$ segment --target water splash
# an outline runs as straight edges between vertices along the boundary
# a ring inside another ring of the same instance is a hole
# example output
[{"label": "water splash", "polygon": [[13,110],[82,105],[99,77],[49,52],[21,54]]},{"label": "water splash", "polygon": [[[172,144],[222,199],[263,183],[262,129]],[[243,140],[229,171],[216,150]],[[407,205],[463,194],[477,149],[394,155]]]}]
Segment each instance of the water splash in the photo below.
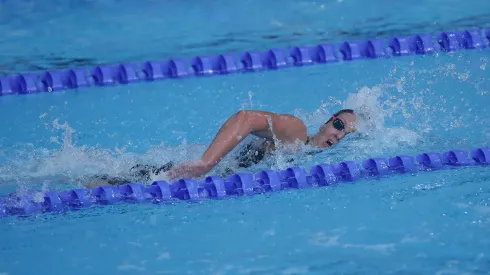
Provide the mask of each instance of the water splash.
[{"label": "water splash", "polygon": [[[49,139],[60,147],[55,149],[36,148],[28,144],[20,144],[15,147],[2,150],[2,162],[0,162],[0,182],[7,184],[27,185],[32,184],[68,184],[81,186],[87,184],[93,175],[106,175],[110,177],[125,177],[131,179],[130,168],[138,164],[145,164],[159,166],[170,161],[178,162],[198,158],[207,147],[197,144],[189,144],[184,140],[179,146],[169,146],[164,143],[151,147],[144,154],[127,153],[125,147],[112,149],[73,144],[76,130],[70,126],[68,122],[61,123],[56,118],[49,127],[57,134]],[[152,179],[159,179],[153,174]]]},{"label": "water splash", "polygon": [[[392,89],[398,89],[400,93],[404,92],[404,84],[396,83],[392,85],[385,84],[372,87],[362,87],[357,91],[351,93],[343,100],[329,96],[328,101],[324,102],[313,112],[309,112],[299,109],[295,110],[294,115],[302,119],[307,126],[310,134],[316,133],[321,125],[325,123],[333,113],[345,108],[353,109],[357,116],[356,133],[347,135],[341,142],[330,148],[320,151],[308,146],[297,146],[300,144],[294,144],[290,146],[280,146],[271,158],[258,165],[257,169],[283,169],[293,166],[307,167],[319,163],[329,163],[343,160],[364,158],[376,155],[386,155],[407,151],[411,151],[422,142],[421,134],[407,126],[392,126],[391,124],[394,116],[400,115],[408,120],[412,117],[412,113],[424,105],[422,98],[415,97],[409,100],[405,100],[393,94]],[[299,152],[291,153],[299,148]]]},{"label": "water splash", "polygon": [[358,93],[350,93],[343,106],[345,108],[354,110],[358,121],[357,122],[356,128],[359,133],[367,134],[381,130],[384,128],[385,117],[386,113],[379,100],[382,93],[380,87],[372,87],[374,88],[362,87]]}]

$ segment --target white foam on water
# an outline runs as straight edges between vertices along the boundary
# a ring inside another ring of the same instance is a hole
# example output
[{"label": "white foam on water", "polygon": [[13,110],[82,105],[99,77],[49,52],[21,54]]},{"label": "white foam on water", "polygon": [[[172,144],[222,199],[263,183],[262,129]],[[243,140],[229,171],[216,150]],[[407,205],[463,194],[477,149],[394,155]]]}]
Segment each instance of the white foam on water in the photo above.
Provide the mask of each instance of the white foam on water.
[{"label": "white foam on water", "polygon": [[137,164],[162,165],[170,161],[178,162],[186,160],[199,158],[206,146],[197,144],[187,144],[185,140],[179,146],[169,146],[164,143],[149,148],[145,153],[141,154],[126,152],[126,148],[102,148],[95,146],[78,145],[73,143],[73,136],[77,131],[66,122],[61,124],[56,118],[52,123],[52,128],[59,131],[50,139],[54,143],[59,144],[59,149],[34,148],[28,144],[20,145],[16,148],[3,150],[4,159],[0,164],[0,181],[5,183],[24,184],[34,184],[45,183],[58,184],[62,183],[79,185],[86,182],[92,175],[107,175],[111,177],[129,177],[129,169]]},{"label": "white foam on water", "polygon": [[372,88],[362,87],[358,93],[354,94],[350,94],[344,104],[344,108],[354,109],[358,119],[357,124],[357,134],[363,138],[359,139],[349,147],[362,148],[368,150],[381,152],[387,149],[391,149],[406,145],[413,146],[417,144],[421,138],[420,134],[404,127],[393,127],[386,125],[385,121],[392,116],[394,111],[398,111],[407,116],[407,112],[405,107],[397,104],[395,98],[389,98],[385,101],[380,101],[383,95],[383,91],[382,87],[378,86]]},{"label": "white foam on water", "polygon": [[[394,127],[386,124],[386,120],[389,120],[395,113],[399,113],[409,119],[414,108],[413,106],[423,101],[421,99],[410,102],[406,102],[395,95],[391,95],[392,91],[387,89],[397,85],[385,86],[380,85],[372,87],[363,87],[355,92],[349,93],[345,100],[341,100],[334,98],[329,98],[329,103],[322,104],[318,109],[313,112],[309,113],[302,110],[296,110],[295,115],[303,119],[308,126],[310,134],[315,134],[318,128],[322,125],[336,112],[342,109],[353,109],[357,117],[356,128],[356,132],[348,135],[340,142],[334,146],[326,149],[317,157],[304,157],[302,161],[295,163],[300,165],[306,163],[311,164],[316,161],[326,162],[365,157],[389,152],[403,148],[412,148],[421,142],[421,134],[406,127]],[[282,169],[292,164],[288,162],[284,162],[284,158],[276,158],[272,166],[276,169]],[[403,85],[398,85],[398,89],[402,89]]]}]

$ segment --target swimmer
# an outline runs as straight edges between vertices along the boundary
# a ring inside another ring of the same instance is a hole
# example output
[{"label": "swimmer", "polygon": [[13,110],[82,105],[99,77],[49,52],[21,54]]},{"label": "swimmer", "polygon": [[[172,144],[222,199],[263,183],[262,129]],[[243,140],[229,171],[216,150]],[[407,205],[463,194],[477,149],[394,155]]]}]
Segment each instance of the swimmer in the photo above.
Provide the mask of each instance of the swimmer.
[{"label": "swimmer", "polygon": [[356,119],[353,110],[347,109],[343,109],[334,114],[326,123],[321,126],[316,134],[312,135],[308,135],[305,123],[300,119],[292,115],[286,114],[280,114],[264,111],[246,110],[240,111],[233,115],[222,125],[213,141],[203,155],[200,160],[187,162],[173,167],[168,171],[167,176],[169,180],[174,180],[180,178],[193,177],[199,177],[209,172],[226,155],[246,137],[251,134],[264,139],[260,151],[262,155],[276,148],[275,139],[284,144],[290,144],[301,143],[315,147],[323,148],[332,146],[339,142],[346,134],[356,131],[354,126]]},{"label": "swimmer", "polygon": [[[147,165],[137,165],[131,168],[131,177],[144,181],[150,180],[150,176],[166,173],[167,180],[171,181],[181,178],[197,178],[206,174],[249,135],[258,138],[259,142],[246,144],[235,158],[238,162],[238,166],[246,168],[258,163],[267,155],[278,147],[277,141],[283,145],[306,145],[319,148],[331,147],[336,144],[348,134],[355,131],[356,114],[350,109],[342,109],[330,117],[327,122],[320,126],[318,132],[313,135],[308,135],[305,123],[299,118],[289,114],[280,114],[271,112],[254,110],[242,110],[234,114],[223,124],[212,142],[199,160],[190,161],[177,165],[171,162],[159,167]],[[89,185],[94,186],[104,184],[119,185],[136,181],[123,178],[103,176],[96,176],[100,181]]]}]

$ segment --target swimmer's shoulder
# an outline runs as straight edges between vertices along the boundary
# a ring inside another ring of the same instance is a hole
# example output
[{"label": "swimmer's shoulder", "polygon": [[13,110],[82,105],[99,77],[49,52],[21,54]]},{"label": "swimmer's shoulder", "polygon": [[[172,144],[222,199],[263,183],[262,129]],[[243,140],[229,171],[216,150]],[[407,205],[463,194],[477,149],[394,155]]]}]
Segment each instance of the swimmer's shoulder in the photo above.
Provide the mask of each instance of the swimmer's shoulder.
[{"label": "swimmer's shoulder", "polygon": [[280,117],[277,129],[276,130],[283,135],[283,139],[285,139],[291,142],[296,142],[297,140],[306,141],[307,137],[307,127],[303,120],[293,115],[289,114],[279,114]]},{"label": "swimmer's shoulder", "polygon": [[248,110],[247,112],[251,118],[260,121],[261,124],[266,124],[270,126],[266,129],[255,131],[252,133],[258,136],[270,139],[272,139],[271,131],[272,129],[273,133],[279,140],[287,142],[295,142],[298,140],[305,142],[307,138],[307,128],[304,122],[299,118],[293,115],[285,113],[277,113],[265,111]]}]

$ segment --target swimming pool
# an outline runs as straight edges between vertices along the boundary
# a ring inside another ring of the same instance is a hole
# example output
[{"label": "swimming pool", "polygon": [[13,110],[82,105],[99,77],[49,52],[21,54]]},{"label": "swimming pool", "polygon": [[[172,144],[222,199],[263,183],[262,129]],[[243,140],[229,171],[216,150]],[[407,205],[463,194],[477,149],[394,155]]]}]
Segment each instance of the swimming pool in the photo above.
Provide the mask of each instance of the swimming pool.
[{"label": "swimming pool", "polygon": [[[51,273],[96,274],[194,274],[411,273],[483,273],[488,270],[489,224],[489,170],[484,167],[468,168],[368,180],[333,187],[294,190],[229,200],[169,205],[127,204],[92,208],[64,214],[47,214],[26,218],[10,217],[1,219],[0,273],[13,274]],[[162,162],[199,157],[223,121],[240,108],[258,108],[281,112],[292,112],[305,120],[312,131],[346,101],[355,107],[362,103],[371,108],[377,126],[362,137],[351,137],[331,150],[314,157],[298,159],[293,165],[307,167],[320,162],[333,162],[351,159],[487,146],[490,137],[488,108],[490,85],[488,77],[489,50],[479,51],[462,51],[434,56],[414,56],[381,60],[363,60],[255,73],[164,81],[62,92],[0,97],[1,127],[0,176],[2,194],[25,189],[74,188],[74,181],[85,174],[103,171],[116,176],[136,161]],[[23,17],[16,22],[2,23],[2,28],[15,28],[15,24],[25,24],[24,33],[2,46],[30,60],[22,63],[10,54],[13,66],[2,66],[5,73],[34,70],[33,63],[44,68],[78,65],[72,56],[92,57],[94,63],[136,61],[161,57],[158,45],[165,39],[164,58],[294,44],[310,44],[326,37],[331,41],[373,37],[385,23],[438,21],[433,31],[463,27],[484,27],[485,16],[474,11],[488,10],[488,4],[479,2],[439,6],[437,1],[429,5],[397,6],[391,3],[376,2],[392,9],[401,8],[405,10],[369,25],[367,19],[390,14],[368,5],[362,17],[358,12],[358,2],[343,1],[322,3],[304,2],[265,6],[257,1],[242,1],[232,6],[220,6],[225,2],[215,1],[209,7],[194,3],[146,1],[139,5],[125,1],[73,1],[56,3],[58,8],[28,1],[23,3],[4,3],[1,12],[14,17],[31,12],[30,20],[51,20],[51,25],[34,26]],[[266,168],[283,169],[286,165],[280,155],[271,161],[248,170],[255,171]],[[248,40],[214,46],[214,42],[225,33]],[[86,44],[59,46],[75,29],[82,32],[76,36]],[[416,33],[407,23],[396,28],[386,26],[385,32]],[[27,41],[38,41],[38,55],[19,45]],[[172,25],[169,31],[155,34],[152,23]],[[61,65],[45,57],[51,53],[63,52]],[[191,22],[210,22],[197,32],[192,29]],[[256,36],[273,33],[284,39],[261,39]],[[342,13],[345,19],[325,18],[329,13]],[[318,38],[318,32],[326,29],[336,34]],[[42,32],[30,38],[25,32],[38,29]],[[57,36],[47,36],[47,30],[63,33]],[[237,20],[236,25],[222,23],[230,18]],[[206,9],[218,9],[208,18]],[[22,5],[6,12],[7,5]],[[193,15],[179,20],[184,11]],[[160,16],[159,9],[164,9],[169,16]],[[104,16],[82,19],[94,13]],[[127,23],[121,28],[116,25],[117,20]],[[339,29],[353,31],[341,36]],[[306,34],[295,35],[296,27]],[[126,35],[113,33],[123,28]],[[420,30],[433,30],[420,24]],[[252,12],[256,20],[249,20]]]}]

